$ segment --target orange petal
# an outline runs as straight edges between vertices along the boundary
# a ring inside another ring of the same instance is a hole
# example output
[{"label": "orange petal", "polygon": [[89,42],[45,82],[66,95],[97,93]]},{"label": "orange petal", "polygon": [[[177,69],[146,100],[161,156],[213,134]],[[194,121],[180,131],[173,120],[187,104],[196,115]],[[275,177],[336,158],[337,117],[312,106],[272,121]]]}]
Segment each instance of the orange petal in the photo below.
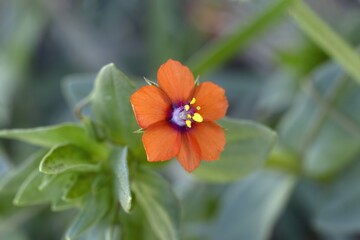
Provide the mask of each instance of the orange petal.
[{"label": "orange petal", "polygon": [[198,106],[201,108],[197,112],[203,117],[204,121],[215,121],[225,116],[228,106],[228,102],[225,95],[225,90],[219,86],[213,83],[209,82],[204,82],[199,85],[195,90],[194,95],[196,102],[194,106]]},{"label": "orange petal", "polygon": [[178,152],[177,158],[179,162],[187,172],[191,172],[197,168],[199,166],[200,162],[200,149],[198,145],[194,139],[192,139],[188,133],[183,133],[182,136],[181,141],[181,145],[179,153]]},{"label": "orange petal", "polygon": [[142,87],[132,95],[130,99],[133,109],[136,118],[141,128],[146,128],[155,123],[165,120],[168,116],[169,111],[171,107],[171,103],[170,100],[162,90],[154,86],[146,86]]},{"label": "orange petal", "polygon": [[200,151],[200,160],[208,160],[210,161],[219,159],[219,155],[224,149],[226,141],[224,129],[217,124],[213,122],[204,122],[195,125],[192,129],[188,131],[188,134],[193,141],[196,142],[199,147]]},{"label": "orange petal", "polygon": [[175,129],[167,122],[163,121],[151,126],[147,129],[145,131],[143,135],[142,139],[145,149],[147,156],[148,161],[152,162],[169,160],[174,157],[179,153],[181,142],[181,133]]},{"label": "orange petal", "polygon": [[193,90],[195,84],[193,75],[189,68],[181,64],[180,62],[169,59],[167,62],[161,65],[158,71],[157,77],[158,83],[161,89],[165,91],[165,92],[169,97],[173,103],[185,103],[189,98]]}]

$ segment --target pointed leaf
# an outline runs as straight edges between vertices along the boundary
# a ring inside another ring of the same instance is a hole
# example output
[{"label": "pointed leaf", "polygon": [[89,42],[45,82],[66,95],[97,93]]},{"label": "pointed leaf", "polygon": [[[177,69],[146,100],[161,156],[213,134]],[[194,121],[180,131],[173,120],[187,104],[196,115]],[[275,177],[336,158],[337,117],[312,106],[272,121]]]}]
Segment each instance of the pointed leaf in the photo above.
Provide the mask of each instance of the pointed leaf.
[{"label": "pointed leaf", "polygon": [[77,200],[83,197],[86,193],[90,192],[94,177],[93,175],[89,175],[81,176],[83,175],[78,175],[78,177],[74,184],[70,187],[69,191],[63,197],[65,201],[72,201]]},{"label": "pointed leaf", "polygon": [[143,147],[141,143],[141,136],[132,133],[139,128],[136,122],[130,102],[130,96],[136,89],[135,85],[119,70],[115,66],[114,64],[108,64],[102,68],[97,77],[95,84],[95,88],[92,94],[92,98],[91,103],[95,121],[103,127],[108,137],[117,144],[129,146],[135,153],[144,153]]},{"label": "pointed leaf", "polygon": [[95,224],[92,225],[88,228],[82,233],[76,237],[76,240],[98,240],[102,239],[111,240],[116,240],[120,239],[123,240],[120,236],[119,225],[114,223],[116,220],[119,213],[118,205],[114,204],[107,214]]},{"label": "pointed leaf", "polygon": [[279,215],[284,208],[286,204],[294,185],[295,181],[295,177],[280,172],[261,171],[251,176],[244,181],[233,184],[227,191],[221,203],[219,215],[212,235],[209,239],[241,239],[262,240],[269,239],[273,227]]},{"label": "pointed leaf", "polygon": [[50,184],[59,176],[57,175],[44,175],[42,179],[41,183],[38,187],[38,188],[41,192],[43,190]]},{"label": "pointed leaf", "polygon": [[77,207],[81,205],[81,201],[65,201],[64,199],[60,198],[53,200],[51,204],[51,210],[54,211],[63,211],[68,209]]},{"label": "pointed leaf", "polygon": [[33,173],[31,173],[21,186],[14,199],[14,204],[19,206],[23,206],[47,203],[52,201],[62,196],[64,192],[68,187],[68,186],[72,184],[75,176],[72,174],[64,174],[60,175],[48,185],[48,186],[41,190],[39,188],[44,178],[45,174],[41,173],[36,169]]},{"label": "pointed leaf", "polygon": [[21,163],[21,165],[17,167],[12,170],[1,179],[0,184],[0,191],[9,192],[16,192],[23,183],[26,178],[35,170],[37,170],[41,160],[43,157],[45,153],[44,151],[39,151],[31,155],[25,160]]},{"label": "pointed leaf", "polygon": [[104,145],[98,143],[94,140],[90,138],[84,128],[79,125],[74,124],[70,123],[48,127],[43,127],[28,129],[23,129],[1,130],[0,133],[0,138],[5,138],[18,140],[26,142],[32,144],[44,147],[51,147],[59,144],[70,143],[82,148],[87,151],[92,153],[99,157],[104,158],[106,155],[106,149]]},{"label": "pointed leaf", "polygon": [[110,158],[110,164],[111,162],[113,172],[115,177],[114,182],[115,191],[117,194],[118,199],[121,205],[125,212],[130,212],[131,208],[132,198],[130,188],[129,175],[128,162],[127,164],[128,158],[128,148],[126,147],[124,148],[114,148],[113,152]]},{"label": "pointed leaf", "polygon": [[77,239],[79,236],[85,232],[91,227],[98,223],[104,216],[108,212],[109,208],[109,192],[107,188],[106,188],[88,197],[83,208],[74,220],[69,228],[66,233],[66,239],[69,240]]},{"label": "pointed leaf", "polygon": [[264,163],[267,159],[268,155],[274,144],[276,139],[276,134],[268,128],[260,124],[249,121],[239,120],[235,120],[230,118],[226,118],[218,122],[225,129],[226,139],[225,149],[221,154],[220,159],[216,161],[208,162],[203,161],[198,169],[194,172],[196,176],[207,181],[222,182],[233,181],[246,176],[249,174],[262,167]]},{"label": "pointed leaf", "polygon": [[159,240],[170,240],[179,239],[178,235],[180,212],[179,203],[171,188],[168,183],[155,173],[144,168],[139,168],[135,174],[132,184],[132,188],[135,194],[137,202],[144,213],[148,222],[148,223]]},{"label": "pointed leaf", "polygon": [[141,208],[135,207],[134,208],[131,212],[132,213],[127,215],[123,218],[123,222],[121,222],[122,231],[121,232],[121,239],[124,240],[131,240],[135,239],[148,240],[156,240],[160,239],[154,234],[154,232],[149,225],[144,213]]},{"label": "pointed leaf", "polygon": [[95,162],[89,154],[85,151],[75,146],[70,144],[55,146],[47,153],[43,159],[40,164],[40,171],[47,174],[55,174],[62,173],[68,171],[80,171],[84,172],[89,171],[98,171],[100,168],[100,164]]}]

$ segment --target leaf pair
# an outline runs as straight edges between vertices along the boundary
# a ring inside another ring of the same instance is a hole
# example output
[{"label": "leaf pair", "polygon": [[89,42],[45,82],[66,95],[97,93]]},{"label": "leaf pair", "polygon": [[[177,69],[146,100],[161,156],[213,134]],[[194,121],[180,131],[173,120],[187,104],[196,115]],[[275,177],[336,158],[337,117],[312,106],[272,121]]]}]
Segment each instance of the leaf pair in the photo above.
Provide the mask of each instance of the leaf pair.
[{"label": "leaf pair", "polygon": [[51,203],[53,210],[61,210],[78,205],[78,201],[66,200],[65,196],[77,180],[77,174],[69,172],[63,174],[49,175],[44,174],[38,171],[37,167],[44,155],[44,151],[39,151],[28,158],[19,168],[15,169],[3,178],[0,184],[1,191],[5,193],[16,194],[13,201],[15,205],[21,206],[36,205],[36,204]]}]

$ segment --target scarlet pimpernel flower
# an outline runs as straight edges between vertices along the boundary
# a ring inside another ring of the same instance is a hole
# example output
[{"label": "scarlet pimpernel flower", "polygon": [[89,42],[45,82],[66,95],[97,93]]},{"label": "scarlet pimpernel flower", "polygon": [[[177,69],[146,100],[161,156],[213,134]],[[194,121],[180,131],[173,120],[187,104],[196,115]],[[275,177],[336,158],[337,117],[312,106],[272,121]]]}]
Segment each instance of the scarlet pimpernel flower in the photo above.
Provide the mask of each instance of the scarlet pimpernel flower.
[{"label": "scarlet pimpernel flower", "polygon": [[201,160],[212,161],[218,159],[220,154],[223,150],[226,142],[224,131],[215,121],[225,116],[228,105],[224,89],[213,83],[209,82],[204,82],[198,85],[196,84],[192,73],[188,68],[177,61],[170,59],[160,67],[157,74],[158,86],[151,85],[142,87],[131,96],[131,102],[135,116],[139,125],[144,131],[142,139],[147,156],[149,162],[165,161],[176,157],[186,171],[191,172],[199,166]]}]

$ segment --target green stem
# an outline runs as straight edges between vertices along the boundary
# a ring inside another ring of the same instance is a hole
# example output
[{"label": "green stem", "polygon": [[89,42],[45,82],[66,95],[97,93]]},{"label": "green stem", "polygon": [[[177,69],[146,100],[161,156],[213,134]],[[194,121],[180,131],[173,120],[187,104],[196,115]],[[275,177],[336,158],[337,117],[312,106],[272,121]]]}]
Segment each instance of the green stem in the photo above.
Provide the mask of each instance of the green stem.
[{"label": "green stem", "polygon": [[360,84],[360,57],[354,49],[337,34],[321,19],[314,13],[304,1],[300,0],[296,0],[289,8],[290,14],[295,20],[299,25],[300,27],[307,35],[310,38],[321,48],[330,56],[341,65],[348,73],[350,75]]},{"label": "green stem", "polygon": [[299,157],[295,154],[288,151],[278,145],[277,145],[271,152],[267,161],[266,162],[265,167],[271,169],[281,170],[295,175],[300,175],[302,171],[302,168],[301,163]]},{"label": "green stem", "polygon": [[75,105],[74,109],[74,113],[76,117],[80,120],[83,120],[84,119],[84,115],[82,114],[82,110],[90,103],[91,99],[91,95],[88,96],[81,100]]}]

